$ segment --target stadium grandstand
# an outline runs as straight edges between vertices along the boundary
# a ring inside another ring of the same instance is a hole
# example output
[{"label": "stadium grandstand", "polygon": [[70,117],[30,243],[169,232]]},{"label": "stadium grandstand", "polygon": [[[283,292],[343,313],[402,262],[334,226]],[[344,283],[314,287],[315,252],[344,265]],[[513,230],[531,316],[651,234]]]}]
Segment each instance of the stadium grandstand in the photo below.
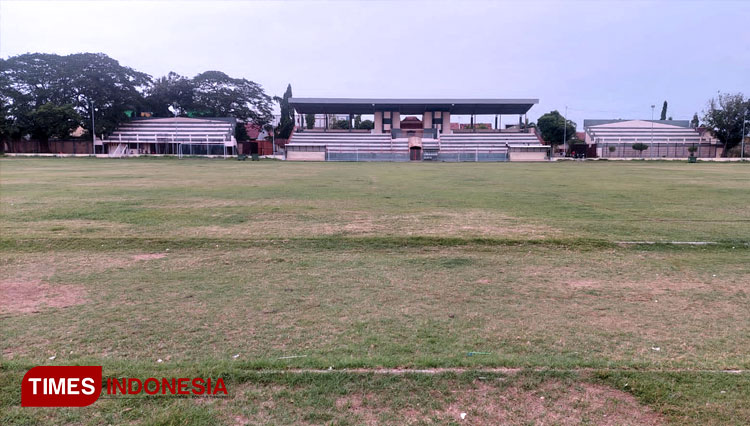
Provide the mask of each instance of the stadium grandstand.
[{"label": "stadium grandstand", "polygon": [[99,142],[103,145],[103,154],[110,157],[122,157],[144,155],[213,156],[224,156],[237,155],[237,143],[234,136],[234,129],[237,121],[233,118],[194,118],[177,117],[173,118],[138,118],[123,124],[114,130],[109,137]]},{"label": "stadium grandstand", "polygon": [[[694,147],[696,157],[719,157],[722,153],[722,147],[719,141],[708,131],[702,128],[692,128],[688,120],[584,120],[585,140],[590,152],[593,148],[599,158],[686,158],[690,156],[690,148]],[[632,146],[639,143],[649,146],[642,152],[635,150]]]},{"label": "stadium grandstand", "polygon": [[[338,98],[291,98],[289,104],[300,114],[316,114],[316,126],[322,121],[323,127],[297,130],[285,147],[286,159],[300,161],[537,161],[548,159],[549,146],[542,144],[534,129],[521,126],[500,129],[498,123],[502,121],[502,115],[518,115],[519,123],[523,122],[522,118],[538,100],[534,99],[360,99]],[[356,115],[372,115],[374,124],[373,130],[356,129],[351,125]],[[328,116],[335,117],[342,115],[349,120],[349,129],[330,129]],[[470,124],[460,129],[452,129],[451,117],[457,115],[470,115]],[[481,127],[475,124],[475,115],[495,115],[495,125],[493,129],[484,122]]]}]

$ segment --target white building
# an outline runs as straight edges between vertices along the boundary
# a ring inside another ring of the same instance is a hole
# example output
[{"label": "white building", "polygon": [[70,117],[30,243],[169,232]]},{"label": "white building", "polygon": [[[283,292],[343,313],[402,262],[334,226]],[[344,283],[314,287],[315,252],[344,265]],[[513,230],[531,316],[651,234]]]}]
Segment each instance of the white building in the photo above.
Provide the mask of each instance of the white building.
[{"label": "white building", "polygon": [[[588,120],[584,120],[585,141],[588,146],[596,146],[597,157],[606,158],[636,157],[651,158],[687,158],[690,154],[689,147],[696,147],[695,155],[699,157],[716,157],[721,155],[721,144],[711,134],[703,129],[692,128],[688,120]],[[631,147],[637,143],[642,143],[648,146],[646,150],[639,152]]]}]

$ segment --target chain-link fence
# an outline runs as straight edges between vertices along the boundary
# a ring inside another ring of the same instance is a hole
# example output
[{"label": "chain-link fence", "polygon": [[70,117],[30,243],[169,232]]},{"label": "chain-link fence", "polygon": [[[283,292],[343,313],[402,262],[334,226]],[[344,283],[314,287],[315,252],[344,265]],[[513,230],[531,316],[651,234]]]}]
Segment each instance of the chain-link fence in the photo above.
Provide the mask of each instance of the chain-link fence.
[{"label": "chain-link fence", "polygon": [[716,157],[719,146],[705,143],[701,144],[669,143],[653,143],[655,144],[644,143],[648,148],[642,151],[633,149],[634,143],[628,143],[608,144],[598,144],[601,158],[686,158],[690,156],[690,147],[695,147],[695,156],[701,158],[711,158]]}]

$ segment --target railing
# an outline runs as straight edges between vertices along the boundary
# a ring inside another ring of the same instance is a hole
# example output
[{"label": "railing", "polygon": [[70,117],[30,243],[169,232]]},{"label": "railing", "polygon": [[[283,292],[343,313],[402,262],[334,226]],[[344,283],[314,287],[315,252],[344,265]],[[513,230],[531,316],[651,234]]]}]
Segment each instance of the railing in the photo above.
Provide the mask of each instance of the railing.
[{"label": "railing", "polygon": [[484,128],[474,128],[469,127],[461,129],[453,129],[452,132],[460,134],[481,133],[533,133],[533,127],[521,128],[498,129]]},{"label": "railing", "polygon": [[429,128],[425,129],[391,129],[391,135],[393,139],[402,138],[406,138],[412,136],[420,136],[423,138],[437,139],[438,135],[437,129],[433,128]]},{"label": "railing", "polygon": [[120,157],[125,155],[127,148],[127,144],[118,144],[115,150],[114,151],[109,153],[109,157]]}]

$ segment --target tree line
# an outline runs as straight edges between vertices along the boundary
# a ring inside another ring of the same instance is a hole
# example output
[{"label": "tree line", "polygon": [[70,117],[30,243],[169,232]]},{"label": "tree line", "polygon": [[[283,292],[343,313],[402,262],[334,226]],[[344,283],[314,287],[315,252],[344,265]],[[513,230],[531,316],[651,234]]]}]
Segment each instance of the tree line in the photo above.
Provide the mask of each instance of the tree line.
[{"label": "tree line", "polygon": [[[172,72],[157,78],[123,65],[103,53],[83,53],[67,55],[29,53],[0,60],[0,140],[19,139],[28,135],[44,143],[51,138],[67,138],[73,130],[80,126],[89,134],[108,134],[124,121],[143,112],[149,112],[154,117],[233,117],[266,127],[272,119],[272,102],[278,102],[281,110],[281,122],[274,130],[278,138],[288,138],[295,126],[295,114],[288,102],[292,95],[290,85],[282,97],[269,97],[258,83],[242,78],[233,78],[220,71],[206,71],[191,78]],[[750,133],[745,124],[750,102],[742,93],[732,94],[719,93],[717,97],[709,99],[701,124],[710,129],[724,146],[725,153],[740,143],[743,133]],[[528,125],[537,127],[544,140],[553,145],[576,141],[576,124],[554,110]],[[354,128],[372,128],[372,122],[356,116]],[[349,128],[349,120],[334,120],[330,125],[335,128]],[[663,102],[660,119],[667,120],[667,101]],[[306,127],[312,128],[315,116],[305,116]],[[694,128],[699,126],[697,112],[690,121]]]},{"label": "tree line", "polygon": [[[0,60],[0,140],[17,139],[28,135],[45,142],[50,138],[67,138],[72,131],[80,126],[90,135],[92,130],[98,135],[108,134],[121,123],[143,112],[149,112],[155,117],[224,117],[229,116],[263,125],[271,121],[273,100],[258,83],[242,78],[233,78],[220,71],[207,71],[190,78],[171,72],[165,76],[157,78],[123,65],[103,53],[81,53],[62,56],[54,54],[29,53]],[[288,90],[291,97],[291,86]]]}]

